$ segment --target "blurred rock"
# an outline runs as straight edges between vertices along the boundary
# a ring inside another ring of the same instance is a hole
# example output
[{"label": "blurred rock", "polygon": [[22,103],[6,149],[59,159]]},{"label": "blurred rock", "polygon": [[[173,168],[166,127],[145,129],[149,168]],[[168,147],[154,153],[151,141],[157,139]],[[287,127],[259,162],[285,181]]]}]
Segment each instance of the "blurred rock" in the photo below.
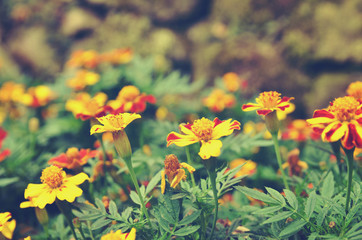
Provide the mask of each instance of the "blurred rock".
[{"label": "blurred rock", "polygon": [[81,8],[72,8],[71,10],[66,13],[63,19],[61,27],[61,31],[64,35],[69,36],[74,36],[77,34],[88,31],[92,31],[96,28],[100,26],[100,19],[98,19],[96,15],[91,12]]}]

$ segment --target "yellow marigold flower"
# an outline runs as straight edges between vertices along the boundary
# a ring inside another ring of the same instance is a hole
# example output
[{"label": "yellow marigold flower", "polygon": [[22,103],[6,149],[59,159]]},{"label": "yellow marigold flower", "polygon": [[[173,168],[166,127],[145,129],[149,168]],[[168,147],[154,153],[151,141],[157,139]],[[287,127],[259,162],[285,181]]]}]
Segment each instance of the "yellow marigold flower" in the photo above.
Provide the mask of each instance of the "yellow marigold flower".
[{"label": "yellow marigold flower", "polygon": [[48,204],[52,204],[56,198],[60,200],[65,200],[69,202],[73,202],[76,197],[82,196],[82,191],[77,185],[82,184],[85,180],[89,180],[89,177],[85,173],[81,173],[71,177],[67,177],[65,172],[60,168],[56,166],[52,166],[45,168],[42,172],[41,178],[42,184],[29,184],[27,188],[24,193],[25,199],[31,199],[31,202],[37,207],[42,209]]},{"label": "yellow marigold flower", "polygon": [[106,116],[104,116],[96,119],[104,126],[100,125],[93,125],[90,131],[91,135],[95,133],[100,133],[109,131],[110,132],[123,131],[126,126],[136,119],[140,118],[142,117],[138,114],[132,113],[121,113],[117,115],[109,114]]},{"label": "yellow marigold flower", "polygon": [[132,49],[128,48],[121,48],[113,50],[111,52],[105,53],[102,55],[102,59],[104,62],[108,62],[115,65],[124,64],[125,64],[131,61],[133,57],[133,53]]},{"label": "yellow marigold flower", "polygon": [[10,221],[9,221],[11,217],[12,217],[10,212],[3,212],[5,213],[0,213],[0,231],[3,236],[8,239],[12,239],[14,230],[15,230],[16,225],[16,221],[14,219]]},{"label": "yellow marigold flower", "polygon": [[250,160],[247,161],[247,160],[240,158],[239,158],[230,162],[230,169],[233,169],[247,162],[235,175],[235,177],[238,177],[247,175],[251,175],[255,173],[257,169],[257,163],[254,162]]},{"label": "yellow marigold flower", "polygon": [[222,143],[218,138],[232,134],[235,129],[240,130],[240,124],[238,121],[229,119],[223,121],[216,118],[212,121],[205,118],[195,120],[193,123],[184,124],[180,124],[179,126],[181,134],[180,133],[172,132],[167,136],[167,146],[174,144],[181,147],[189,145],[198,142],[202,143],[201,144],[200,150],[199,154],[202,159],[208,159],[212,156],[215,157],[219,156],[221,151]]},{"label": "yellow marigold flower", "polygon": [[222,78],[223,82],[226,87],[228,91],[232,92],[236,92],[240,87],[240,80],[239,76],[235,73],[234,72],[230,72],[225,74],[224,74]]},{"label": "yellow marigold flower", "polygon": [[54,94],[55,94],[49,87],[44,85],[34,87],[30,87],[25,94],[23,94],[21,102],[27,106],[36,107],[44,106],[54,99]]},{"label": "yellow marigold flower", "polygon": [[180,182],[181,180],[185,180],[186,178],[186,174],[183,168],[187,169],[191,174],[196,170],[193,167],[186,163],[179,163],[178,157],[173,154],[169,155],[167,155],[164,162],[165,166],[164,170],[161,171],[161,191],[164,195],[166,183],[165,176],[167,176],[169,182],[172,188],[176,188],[176,187]]},{"label": "yellow marigold flower", "polygon": [[66,110],[71,111],[76,118],[81,118],[82,120],[86,120],[90,118],[94,118],[104,116],[107,109],[104,105],[108,98],[106,94],[101,92],[97,93],[93,98],[87,93],[83,92],[77,94],[75,99],[71,99],[66,102]]},{"label": "yellow marigold flower", "polygon": [[100,57],[98,53],[96,51],[92,50],[82,51],[84,50],[80,50],[73,52],[70,58],[67,63],[68,66],[73,67],[83,67],[91,69],[96,67],[100,62]]},{"label": "yellow marigold flower", "polygon": [[113,230],[109,233],[101,237],[101,240],[135,240],[136,238],[136,229],[134,228],[133,227],[129,233],[122,233],[121,230],[117,230],[116,232],[113,232]]},{"label": "yellow marigold flower", "polygon": [[211,110],[211,111],[216,112],[220,112],[224,110],[225,108],[229,108],[233,106],[235,104],[236,100],[234,95],[230,94],[226,94],[223,90],[219,89],[214,89],[210,94],[209,96],[203,99],[203,104]]},{"label": "yellow marigold flower", "polygon": [[355,81],[357,82],[352,82],[348,87],[346,91],[348,95],[353,97],[357,99],[358,100],[362,100],[362,82],[360,81]]},{"label": "yellow marigold flower", "polygon": [[100,77],[99,74],[90,71],[84,70],[80,70],[75,74],[77,75],[73,78],[67,80],[67,86],[77,91],[83,90],[86,86],[94,85],[95,84],[99,81]]},{"label": "yellow marigold flower", "polygon": [[25,88],[23,84],[19,84],[12,82],[4,82],[0,89],[0,102],[6,103],[7,102],[20,102],[25,91]]},{"label": "yellow marigold flower", "polygon": [[243,105],[242,108],[243,111],[250,111],[257,110],[257,114],[260,115],[264,115],[264,116],[274,111],[284,111],[292,106],[289,102],[289,101],[294,99],[293,97],[289,98],[290,97],[285,97],[281,98],[280,96],[281,94],[277,92],[273,91],[268,91],[270,92],[266,92],[260,93],[259,97],[255,99],[257,103],[248,103]]},{"label": "yellow marigold flower", "polygon": [[321,137],[323,141],[331,142],[335,142],[340,140],[343,147],[347,149],[351,149],[354,147],[362,148],[362,106],[354,97],[348,96],[344,96],[346,97],[337,98],[331,103],[328,109],[316,110],[313,115],[313,119],[308,119],[307,122],[313,126],[315,131],[321,132]]}]

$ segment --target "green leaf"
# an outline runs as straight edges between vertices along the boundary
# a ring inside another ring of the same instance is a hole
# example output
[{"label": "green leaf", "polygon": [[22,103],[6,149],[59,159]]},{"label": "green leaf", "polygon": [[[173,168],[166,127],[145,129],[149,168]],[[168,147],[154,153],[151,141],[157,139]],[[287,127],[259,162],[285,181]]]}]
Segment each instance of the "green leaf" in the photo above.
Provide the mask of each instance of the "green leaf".
[{"label": "green leaf", "polygon": [[134,203],[135,203],[141,206],[141,202],[138,195],[135,191],[131,191],[130,196],[130,197]]},{"label": "green leaf", "polygon": [[266,207],[258,210],[252,213],[252,214],[259,215],[265,215],[271,213],[273,213],[283,208],[283,206],[278,206],[280,205],[276,206]]},{"label": "green leaf", "polygon": [[185,236],[190,235],[190,234],[195,232],[196,231],[201,227],[199,226],[186,226],[188,227],[183,227],[175,232],[174,235],[179,236]]},{"label": "green leaf", "polygon": [[305,226],[307,222],[306,222],[303,220],[296,220],[294,221],[286,227],[280,232],[279,237],[283,238],[286,237],[287,237],[296,233]]},{"label": "green leaf", "polygon": [[278,201],[274,199],[266,194],[258,191],[254,189],[252,189],[242,186],[236,186],[235,189],[245,194],[246,195],[256,199],[262,201],[266,203],[278,204]]},{"label": "green leaf", "polygon": [[311,216],[315,208],[316,204],[316,194],[314,190],[313,192],[311,192],[307,200],[305,208],[305,213],[308,220]]},{"label": "green leaf", "polygon": [[263,224],[271,223],[283,220],[289,217],[293,214],[293,212],[287,211],[285,212],[279,213],[278,215],[271,217],[262,223]]},{"label": "green leaf", "polygon": [[291,207],[296,210],[298,209],[298,201],[294,193],[287,189],[284,189],[284,192],[286,196],[286,198]]},{"label": "green leaf", "polygon": [[362,206],[362,203],[360,203],[358,204],[353,206],[349,211],[345,219],[345,223],[344,228],[348,227],[348,226],[354,218],[354,217],[358,211],[359,211]]},{"label": "green leaf", "polygon": [[279,202],[283,204],[281,205],[286,205],[285,199],[284,198],[282,194],[281,194],[277,191],[271,188],[267,187],[265,187],[269,194],[275,199]]},{"label": "green leaf", "polygon": [[156,186],[160,181],[161,179],[161,171],[160,171],[152,178],[147,186],[146,191],[146,195],[150,193]]},{"label": "green leaf", "polygon": [[120,218],[120,215],[119,215],[117,207],[114,201],[111,200],[109,203],[109,212],[112,216],[116,218]]},{"label": "green leaf", "polygon": [[154,216],[156,217],[157,221],[157,222],[162,229],[167,232],[170,232],[170,228],[168,222],[163,218],[161,216],[159,207],[155,207],[154,210]]},{"label": "green leaf", "polygon": [[0,179],[0,187],[4,187],[13,183],[17,182],[19,179],[18,177],[13,177],[11,178],[4,178]]},{"label": "green leaf", "polygon": [[317,226],[321,227],[320,226],[322,225],[325,218],[328,213],[330,208],[329,206],[325,206],[320,212],[319,210],[319,213],[316,220],[317,220]]},{"label": "green leaf", "polygon": [[161,217],[167,221],[167,222],[171,224],[175,224],[176,223],[176,219],[172,216],[172,214],[166,209],[167,208],[161,205],[159,208],[159,210]]},{"label": "green leaf", "polygon": [[199,210],[192,213],[193,214],[188,215],[181,220],[178,224],[179,225],[186,225],[191,223],[198,218],[201,213],[201,210]]},{"label": "green leaf", "polygon": [[92,230],[98,229],[103,227],[112,222],[112,221],[113,220],[104,218],[100,218],[98,219],[94,222],[93,222],[91,226]]},{"label": "green leaf", "polygon": [[335,184],[334,177],[332,172],[330,172],[324,180],[323,183],[321,191],[321,195],[326,198],[328,198],[328,199],[332,197],[334,193],[334,188]]},{"label": "green leaf", "polygon": [[105,208],[104,204],[100,199],[96,198],[95,201],[96,206],[100,209],[102,213],[106,214],[107,212]]},{"label": "green leaf", "polygon": [[348,235],[353,233],[360,228],[362,228],[362,221],[358,222],[357,224],[353,225],[353,227],[347,232],[346,236],[350,236]]},{"label": "green leaf", "polygon": [[318,237],[318,233],[315,232],[313,233],[310,235],[309,234],[308,240],[314,240]]}]

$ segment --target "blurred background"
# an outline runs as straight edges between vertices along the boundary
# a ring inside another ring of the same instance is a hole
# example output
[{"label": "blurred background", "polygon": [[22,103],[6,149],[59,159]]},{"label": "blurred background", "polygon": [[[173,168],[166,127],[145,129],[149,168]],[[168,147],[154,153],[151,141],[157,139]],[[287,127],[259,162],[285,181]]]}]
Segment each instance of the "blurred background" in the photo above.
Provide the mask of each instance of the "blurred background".
[{"label": "blurred background", "polygon": [[276,90],[285,95],[295,97],[299,117],[309,117],[315,108],[324,107],[336,97],[345,95],[345,90],[348,84],[353,81],[362,80],[362,0],[306,0],[302,1],[290,0],[184,0],[180,1],[164,0],[51,0],[1,0],[0,5],[0,71],[10,80],[15,80],[23,75],[29,76],[29,81],[52,83],[63,70],[66,62],[73,51],[93,49],[102,52],[117,48],[130,47],[136,55],[154,58],[158,71],[167,72],[176,69],[191,76],[191,81],[205,80],[210,82],[228,72],[235,72],[248,81],[248,88],[251,92],[269,90]]}]

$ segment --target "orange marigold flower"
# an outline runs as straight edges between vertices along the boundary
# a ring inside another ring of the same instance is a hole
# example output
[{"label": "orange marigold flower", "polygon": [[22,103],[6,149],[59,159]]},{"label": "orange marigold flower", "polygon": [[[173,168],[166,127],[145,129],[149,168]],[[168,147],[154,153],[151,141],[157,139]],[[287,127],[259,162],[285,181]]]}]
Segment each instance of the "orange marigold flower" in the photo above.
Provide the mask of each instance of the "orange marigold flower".
[{"label": "orange marigold flower", "polygon": [[5,213],[0,213],[0,232],[4,237],[8,239],[12,239],[14,230],[15,230],[16,225],[16,221],[14,219],[10,221],[9,221],[11,217],[12,217],[10,212],[3,212]]},{"label": "orange marigold flower", "polygon": [[257,103],[248,103],[243,105],[242,108],[243,111],[250,111],[257,110],[257,114],[260,115],[264,115],[264,116],[274,111],[284,111],[287,109],[291,107],[291,105],[288,101],[295,99],[292,97],[285,97],[281,98],[280,96],[281,94],[275,91],[268,91],[270,92],[266,92],[260,93],[259,97],[255,99]]},{"label": "orange marigold flower", "polygon": [[108,108],[104,105],[108,98],[106,94],[101,92],[97,93],[93,98],[87,93],[83,92],[77,94],[75,99],[71,99],[66,102],[66,106],[65,106],[68,111],[71,111],[76,118],[81,118],[82,120],[86,120],[90,118],[95,118],[100,117],[105,115]]},{"label": "orange marigold flower", "polygon": [[88,50],[86,51],[82,50],[78,50],[72,53],[70,58],[66,64],[71,67],[83,67],[91,69],[97,67],[100,62],[100,58],[98,53],[96,51],[92,50]]},{"label": "orange marigold flower", "polygon": [[34,87],[30,87],[24,95],[23,93],[22,99],[22,103],[28,106],[35,107],[39,107],[44,106],[54,99],[54,94],[55,94],[49,87],[44,85]]},{"label": "orange marigold flower", "polygon": [[352,82],[348,87],[346,91],[348,95],[353,97],[357,99],[358,100],[362,100],[362,82],[360,81],[355,81],[357,82]]},{"label": "orange marigold flower", "polygon": [[314,113],[312,119],[308,119],[307,122],[313,126],[317,126],[314,129],[321,132],[321,136],[323,141],[331,142],[335,142],[340,140],[343,147],[347,149],[351,149],[354,147],[362,148],[362,106],[354,97],[348,96],[344,97],[336,98],[330,105],[327,109],[317,110]]},{"label": "orange marigold flower", "polygon": [[6,103],[9,102],[20,102],[25,91],[25,88],[23,84],[19,84],[12,82],[4,82],[0,89],[0,102]]},{"label": "orange marigold flower", "polygon": [[237,167],[246,163],[235,175],[235,177],[239,177],[247,175],[251,175],[255,173],[257,169],[257,163],[250,160],[246,160],[241,158],[239,158],[230,162],[230,169],[233,169]]},{"label": "orange marigold flower", "polygon": [[187,169],[191,174],[196,170],[193,167],[186,163],[179,163],[178,157],[173,154],[169,155],[167,155],[164,162],[165,166],[164,170],[161,171],[161,191],[164,195],[166,183],[165,176],[167,176],[169,182],[172,188],[176,188],[176,187],[181,181],[186,179],[186,174],[183,168]]},{"label": "orange marigold flower", "polygon": [[224,74],[222,78],[224,84],[227,90],[231,92],[235,92],[241,88],[242,89],[246,88],[248,85],[247,81],[243,79],[240,78],[237,74],[233,72],[229,72],[229,73]]},{"label": "orange marigold flower", "polygon": [[120,230],[115,231],[114,233],[112,229],[111,232],[102,236],[101,239],[102,240],[135,240],[136,238],[136,229],[134,228],[133,227],[129,233],[122,233],[122,231]]},{"label": "orange marigold flower", "polygon": [[128,48],[118,48],[120,49],[116,49],[102,55],[102,61],[111,63],[112,64],[117,65],[129,63],[132,59],[133,57],[133,53],[132,49]]},{"label": "orange marigold flower", "polygon": [[67,177],[65,172],[60,168],[56,166],[51,166],[44,169],[40,178],[43,184],[29,184],[26,189],[24,193],[25,199],[31,199],[31,202],[37,207],[43,209],[47,204],[51,204],[57,199],[61,200],[65,200],[69,202],[74,202],[75,198],[81,196],[83,191],[76,185],[82,184],[86,180],[90,180],[86,173],[80,173],[76,175],[71,177]]},{"label": "orange marigold flower", "polygon": [[303,142],[307,140],[307,139],[318,140],[320,139],[320,134],[313,130],[307,122],[306,120],[302,119],[296,119],[291,122],[287,127],[286,132],[285,130],[282,134],[282,139],[287,140],[292,140],[300,142]]},{"label": "orange marigold flower", "polygon": [[295,175],[301,177],[302,173],[302,171],[308,169],[308,164],[305,162],[300,160],[299,157],[300,152],[299,149],[295,149],[288,153],[287,162],[285,162],[282,166],[283,170],[284,169],[288,168],[289,176],[291,176]]},{"label": "orange marigold flower", "polygon": [[99,81],[100,77],[99,74],[90,71],[84,70],[79,70],[76,74],[76,76],[72,78],[67,80],[67,86],[77,91],[83,90],[86,86],[94,85],[95,84]]},{"label": "orange marigold flower", "polygon": [[148,102],[153,104],[156,103],[156,99],[154,96],[150,95],[146,95],[145,93],[141,93],[139,89],[134,86],[130,85],[122,88],[119,93],[116,99],[117,100],[112,100],[107,103],[107,105],[113,109],[113,114],[116,114],[125,112],[140,113],[146,110],[146,103]]},{"label": "orange marigold flower", "polygon": [[210,94],[209,96],[203,99],[203,104],[211,110],[211,111],[216,112],[220,112],[224,110],[225,108],[229,108],[235,105],[236,100],[234,95],[230,94],[226,94],[223,90],[218,89],[214,89]]},{"label": "orange marigold flower", "polygon": [[98,151],[94,150],[92,151],[89,149],[82,149],[78,150],[78,148],[72,147],[67,150],[66,153],[63,153],[56,157],[52,158],[48,161],[48,164],[57,166],[61,168],[73,169],[80,170],[82,166],[86,164],[88,161],[88,159],[93,158],[97,155]]},{"label": "orange marigold flower", "polygon": [[212,121],[205,118],[195,120],[193,123],[184,124],[180,124],[179,126],[181,134],[180,133],[172,132],[167,136],[167,146],[174,144],[181,147],[189,145],[198,142],[202,143],[201,144],[200,150],[199,154],[202,159],[208,159],[212,156],[215,157],[219,156],[221,151],[222,143],[218,138],[232,134],[235,129],[240,130],[240,124],[238,121],[229,119],[223,121],[216,118]]}]

